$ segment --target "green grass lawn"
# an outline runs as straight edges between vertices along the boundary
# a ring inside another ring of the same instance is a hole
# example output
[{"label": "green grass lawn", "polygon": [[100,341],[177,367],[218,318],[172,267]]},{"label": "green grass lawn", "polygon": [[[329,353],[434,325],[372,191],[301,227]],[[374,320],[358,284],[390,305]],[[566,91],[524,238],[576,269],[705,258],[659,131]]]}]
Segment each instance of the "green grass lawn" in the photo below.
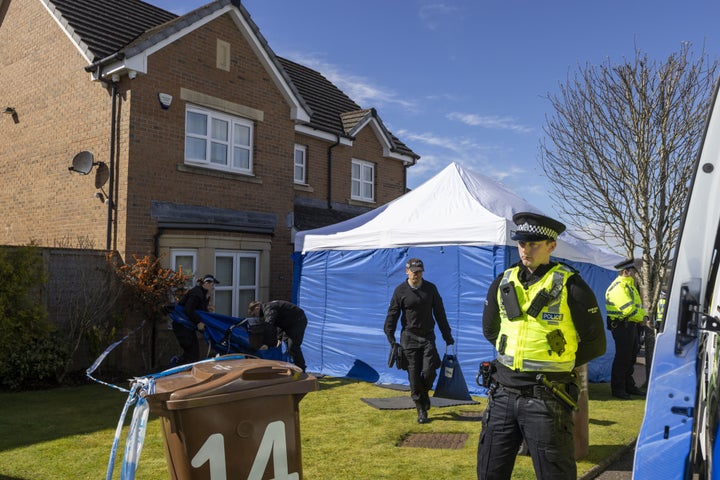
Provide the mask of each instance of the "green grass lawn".
[{"label": "green grass lawn", "polygon": [[[325,377],[318,380],[319,390],[307,394],[300,402],[300,428],[304,478],[309,480],[418,478],[423,479],[475,479],[475,456],[480,426],[479,415],[486,403],[485,398],[477,397],[478,404],[430,409],[431,424],[417,425],[415,410],[377,410],[361,401],[361,397],[390,397],[409,394],[354,380]],[[0,393],[0,480],[104,479],[117,422],[128,395],[102,385],[87,386],[18,393]],[[591,384],[589,390],[589,455],[577,463],[580,477],[602,460],[633,440],[637,435],[643,415],[644,400],[621,401],[611,398],[608,384]],[[169,479],[160,421],[151,416],[136,479]],[[461,449],[440,449],[400,447],[399,443],[410,433],[466,433],[468,437]],[[518,457],[513,479],[535,479],[529,457]],[[114,478],[118,478],[122,459],[122,443],[118,453]]]}]

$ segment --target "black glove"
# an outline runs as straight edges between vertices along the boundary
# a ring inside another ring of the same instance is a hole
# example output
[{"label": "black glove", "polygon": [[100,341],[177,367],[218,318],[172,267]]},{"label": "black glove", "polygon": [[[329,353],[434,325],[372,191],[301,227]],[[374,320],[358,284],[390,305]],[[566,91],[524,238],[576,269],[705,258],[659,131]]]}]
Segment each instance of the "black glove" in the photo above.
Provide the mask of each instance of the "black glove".
[{"label": "black glove", "polygon": [[448,335],[448,336],[445,340],[446,345],[449,346],[453,345],[455,342],[454,343],[454,338],[450,335]]}]

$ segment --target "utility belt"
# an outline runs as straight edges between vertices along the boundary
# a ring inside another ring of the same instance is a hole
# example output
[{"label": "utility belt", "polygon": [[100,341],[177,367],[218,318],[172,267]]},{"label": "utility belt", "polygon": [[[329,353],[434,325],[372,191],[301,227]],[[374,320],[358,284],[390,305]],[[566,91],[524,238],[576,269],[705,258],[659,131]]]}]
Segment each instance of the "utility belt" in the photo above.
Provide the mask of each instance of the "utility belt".
[{"label": "utility belt", "polygon": [[547,388],[541,385],[529,385],[521,387],[510,387],[500,384],[499,383],[498,389],[508,391],[506,392],[512,393],[518,396],[541,398],[548,395],[550,393]]},{"label": "utility belt", "polygon": [[529,385],[522,387],[510,387],[500,384],[498,386],[498,390],[503,390],[518,396],[530,397],[540,399],[544,399],[553,398],[571,410],[576,411],[579,409],[577,402],[579,395],[579,387],[575,382],[563,383],[552,382],[547,379],[544,374],[537,374],[538,385]]},{"label": "utility belt", "polygon": [[614,330],[617,328],[627,328],[631,326],[640,325],[641,322],[632,322],[629,318],[625,317],[614,317],[616,318],[607,317],[607,330]]},{"label": "utility belt", "polygon": [[618,317],[612,318],[608,316],[606,319],[606,325],[608,330],[614,330],[618,328],[627,328],[630,324],[635,322],[630,322],[628,318],[624,317]]},{"label": "utility belt", "polygon": [[[566,383],[553,382],[548,380],[545,374],[538,374],[536,377],[537,384],[518,387],[510,387],[497,382],[493,376],[496,368],[493,362],[481,362],[478,374],[476,378],[476,383],[481,386],[487,388],[490,395],[499,390],[503,390],[518,396],[531,397],[540,399],[549,398],[553,398],[572,410],[578,410],[577,402],[580,392],[579,385],[573,380]],[[575,378],[574,372],[571,378]]]}]

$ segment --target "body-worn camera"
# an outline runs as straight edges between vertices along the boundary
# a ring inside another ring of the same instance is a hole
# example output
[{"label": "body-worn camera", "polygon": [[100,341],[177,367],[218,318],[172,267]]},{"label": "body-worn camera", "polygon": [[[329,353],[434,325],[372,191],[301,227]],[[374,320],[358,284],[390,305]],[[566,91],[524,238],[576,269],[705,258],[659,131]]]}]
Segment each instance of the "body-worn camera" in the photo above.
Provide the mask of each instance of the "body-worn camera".
[{"label": "body-worn camera", "polygon": [[506,313],[508,319],[513,320],[522,317],[522,310],[518,302],[517,294],[514,286],[514,282],[511,281],[501,285],[500,290],[501,301]]},{"label": "body-worn camera", "polygon": [[495,366],[492,362],[486,361],[480,362],[480,364],[478,373],[476,377],[476,382],[478,385],[489,389],[492,385],[492,375],[495,371]]}]

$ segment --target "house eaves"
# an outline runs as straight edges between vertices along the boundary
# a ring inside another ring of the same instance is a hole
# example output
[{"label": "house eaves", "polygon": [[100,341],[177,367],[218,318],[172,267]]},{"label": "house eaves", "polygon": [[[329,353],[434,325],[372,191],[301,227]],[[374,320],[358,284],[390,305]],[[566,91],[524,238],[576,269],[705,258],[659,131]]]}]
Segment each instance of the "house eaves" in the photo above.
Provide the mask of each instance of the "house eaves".
[{"label": "house eaves", "polygon": [[303,125],[296,125],[296,132],[328,141],[336,141],[344,145],[352,145],[356,133],[369,123],[383,145],[384,153],[387,157],[397,159],[407,163],[414,163],[420,157],[394,136],[385,128],[374,109],[363,109],[334,84],[318,72],[288,59],[277,57],[279,62],[288,74],[291,81],[296,87],[299,94],[312,110],[311,121]]},{"label": "house eaves", "polygon": [[396,137],[387,129],[374,108],[342,113],[341,116],[342,122],[347,134],[354,138],[365,127],[370,126],[383,147],[383,155],[387,157],[403,161],[407,163],[414,163],[420,157],[411,150]]},{"label": "house eaves", "polygon": [[158,25],[169,21],[177,17],[176,15],[138,0],[39,0],[88,63],[92,63],[100,59],[111,55],[145,31]]},{"label": "house eaves", "polygon": [[[123,4],[134,13],[138,6],[148,4],[135,0],[39,0],[56,8],[50,11],[79,49],[89,53],[92,60],[86,70],[93,73],[93,78],[111,78],[115,79],[126,74],[133,78],[136,74],[147,74],[147,60],[149,56],[225,14],[229,15],[251,47],[290,107],[292,120],[303,123],[309,121],[312,112],[299,95],[268,44],[239,0],[217,0],[179,17],[159,9],[167,16],[157,15],[126,43],[120,44],[121,40],[116,33],[105,35],[106,44],[104,48],[91,49],[86,37],[90,37],[90,28],[84,29],[81,36],[79,30],[80,21],[77,15],[66,18],[63,11],[76,13],[79,4],[86,4],[86,8],[90,11],[100,3],[116,1]],[[102,38],[103,25],[94,25],[95,31]],[[121,22],[120,18],[113,17],[110,21]],[[100,51],[108,55],[98,57]]]}]

